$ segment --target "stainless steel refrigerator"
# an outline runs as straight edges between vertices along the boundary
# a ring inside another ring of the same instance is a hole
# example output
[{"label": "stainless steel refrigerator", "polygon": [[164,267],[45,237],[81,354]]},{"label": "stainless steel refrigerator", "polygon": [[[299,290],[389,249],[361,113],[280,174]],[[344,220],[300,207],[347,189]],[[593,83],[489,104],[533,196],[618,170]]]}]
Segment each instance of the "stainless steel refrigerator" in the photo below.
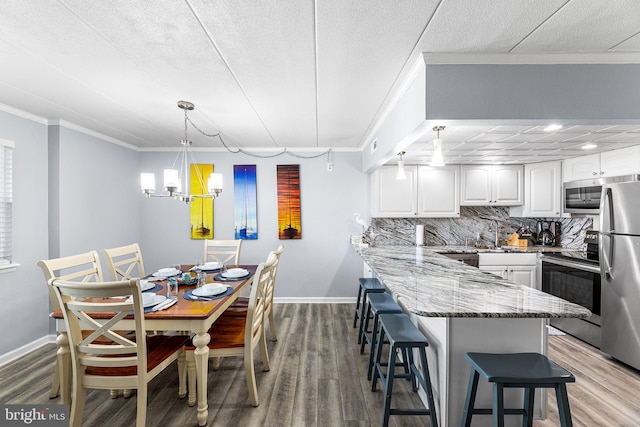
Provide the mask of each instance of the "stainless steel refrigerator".
[{"label": "stainless steel refrigerator", "polygon": [[600,209],[600,233],[599,258],[602,280],[602,329],[602,351],[631,366],[640,369],[640,181],[604,185],[602,191]]}]

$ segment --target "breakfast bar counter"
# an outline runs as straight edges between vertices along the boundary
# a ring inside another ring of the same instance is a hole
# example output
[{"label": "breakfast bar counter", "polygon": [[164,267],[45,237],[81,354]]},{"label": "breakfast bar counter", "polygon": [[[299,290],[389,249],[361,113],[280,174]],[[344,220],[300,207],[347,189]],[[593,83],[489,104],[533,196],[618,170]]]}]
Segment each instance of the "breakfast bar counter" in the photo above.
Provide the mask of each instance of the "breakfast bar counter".
[{"label": "breakfast bar counter", "polygon": [[[469,367],[464,358],[465,352],[534,352],[547,354],[547,319],[558,317],[584,318],[592,314],[585,308],[531,288],[517,284],[443,256],[431,249],[413,246],[396,246],[362,247],[354,244],[354,249],[358,252],[371,271],[411,316],[430,342],[428,357],[440,426],[460,426],[469,371]],[[489,384],[480,384],[477,397],[477,404],[491,408],[491,390]],[[523,395],[519,389],[505,391],[505,407],[521,406]],[[536,418],[546,417],[546,392],[540,389],[536,394]],[[491,426],[491,416],[474,416],[474,426]],[[521,425],[521,417],[507,417],[507,425]]]}]

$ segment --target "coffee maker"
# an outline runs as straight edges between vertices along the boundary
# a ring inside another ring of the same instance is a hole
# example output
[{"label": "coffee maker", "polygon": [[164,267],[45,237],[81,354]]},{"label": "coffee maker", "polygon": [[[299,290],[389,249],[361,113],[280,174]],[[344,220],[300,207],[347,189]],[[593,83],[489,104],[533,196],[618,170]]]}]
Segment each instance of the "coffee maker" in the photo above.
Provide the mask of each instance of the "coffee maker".
[{"label": "coffee maker", "polygon": [[537,245],[546,246],[554,246],[559,245],[560,241],[560,223],[555,221],[537,221],[536,227]]}]

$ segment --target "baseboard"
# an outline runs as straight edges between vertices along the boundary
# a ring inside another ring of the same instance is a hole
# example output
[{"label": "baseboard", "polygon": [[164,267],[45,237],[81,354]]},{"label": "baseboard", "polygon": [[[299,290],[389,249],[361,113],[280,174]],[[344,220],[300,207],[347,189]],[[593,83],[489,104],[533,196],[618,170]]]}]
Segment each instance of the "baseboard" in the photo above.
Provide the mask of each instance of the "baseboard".
[{"label": "baseboard", "polygon": [[18,348],[7,353],[0,355],[0,366],[3,366],[17,359],[42,346],[51,343],[55,343],[56,335],[48,335],[33,341]]},{"label": "baseboard", "polygon": [[285,304],[290,303],[297,303],[320,304],[328,304],[332,303],[339,304],[355,304],[356,300],[356,297],[334,297],[330,298],[320,297],[282,297],[278,298],[274,298],[274,303],[278,304],[279,303]]}]

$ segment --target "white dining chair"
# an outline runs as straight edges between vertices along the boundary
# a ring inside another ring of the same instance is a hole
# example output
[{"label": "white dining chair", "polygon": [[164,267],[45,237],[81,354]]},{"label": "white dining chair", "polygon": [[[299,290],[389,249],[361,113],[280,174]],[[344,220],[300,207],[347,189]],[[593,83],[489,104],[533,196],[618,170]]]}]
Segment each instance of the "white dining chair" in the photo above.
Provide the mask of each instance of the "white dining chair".
[{"label": "white dining chair", "polygon": [[[73,375],[72,399],[69,426],[76,427],[82,424],[87,389],[137,389],[137,404],[136,427],[144,427],[146,422],[147,396],[147,384],[174,361],[178,362],[178,384],[184,384],[185,364],[184,345],[191,340],[188,336],[146,335],[144,312],[139,279],[107,282],[85,283],[54,279],[49,279],[49,286],[53,289],[63,313],[65,325],[68,333]],[[132,312],[135,326],[135,337],[128,337],[113,329],[121,321]],[[96,341],[101,336],[108,340],[108,344]],[[131,298],[113,298],[130,294]],[[92,330],[87,337],[85,330]]]},{"label": "white dining chair", "polygon": [[[254,348],[259,347],[263,365],[264,371],[270,371],[270,366],[264,331],[265,308],[267,297],[266,293],[272,277],[276,261],[276,257],[271,257],[267,262],[260,264],[257,269],[253,278],[248,308],[245,316],[237,316],[221,317],[216,320],[208,332],[211,338],[208,345],[210,358],[217,358],[233,356],[242,356],[244,360],[244,368],[251,406],[258,406],[259,402],[254,367]],[[195,347],[187,344],[186,350],[189,405],[195,404],[196,394]]]},{"label": "white dining chair", "polygon": [[137,242],[129,245],[103,250],[103,254],[111,272],[113,280],[123,280],[135,278],[141,278],[145,277],[145,273],[143,260],[140,248]]},{"label": "white dining chair", "polygon": [[243,240],[207,240],[204,241],[204,262],[213,261],[225,264],[229,264],[240,265],[240,253]]},{"label": "white dining chair", "polygon": [[[37,264],[42,270],[47,282],[53,278],[57,278],[81,282],[98,282],[103,281],[103,275],[98,255],[96,251],[90,251],[90,252],[58,258],[46,260],[41,260]],[[58,396],[60,387],[60,369],[62,362],[60,356],[57,356],[53,380],[49,396],[52,399]],[[47,286],[53,311],[60,309],[58,301],[53,288]],[[115,390],[113,394],[118,395]]]},{"label": "white dining chair", "polygon": [[[277,341],[277,337],[273,309],[273,304],[277,271],[279,267],[280,257],[285,247],[281,245],[274,251],[270,252],[268,259],[275,256],[275,265],[271,280],[266,293],[265,311],[265,315],[268,319],[270,332],[272,341]],[[248,304],[248,298],[244,297],[239,297],[237,301],[233,304],[224,312],[222,316],[246,316],[246,312]]]}]

